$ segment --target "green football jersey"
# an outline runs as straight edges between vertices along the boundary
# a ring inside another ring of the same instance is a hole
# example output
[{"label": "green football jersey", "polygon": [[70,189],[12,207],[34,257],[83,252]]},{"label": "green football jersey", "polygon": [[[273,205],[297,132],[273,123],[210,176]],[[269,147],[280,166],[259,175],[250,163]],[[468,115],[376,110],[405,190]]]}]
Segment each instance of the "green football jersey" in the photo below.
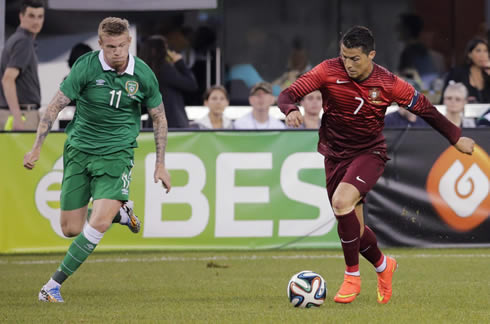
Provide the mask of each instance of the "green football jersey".
[{"label": "green football jersey", "polygon": [[162,102],[157,79],[151,69],[139,58],[129,55],[129,61],[128,66],[124,73],[119,74],[104,62],[102,51],[94,51],[84,55],[77,60],[68,76],[60,86],[60,90],[69,98],[76,101],[76,111],[73,119],[66,128],[67,140],[73,147],[90,154],[104,155],[127,149],[137,147],[136,139],[140,131],[141,113],[141,104],[145,104],[149,109],[159,106]]}]

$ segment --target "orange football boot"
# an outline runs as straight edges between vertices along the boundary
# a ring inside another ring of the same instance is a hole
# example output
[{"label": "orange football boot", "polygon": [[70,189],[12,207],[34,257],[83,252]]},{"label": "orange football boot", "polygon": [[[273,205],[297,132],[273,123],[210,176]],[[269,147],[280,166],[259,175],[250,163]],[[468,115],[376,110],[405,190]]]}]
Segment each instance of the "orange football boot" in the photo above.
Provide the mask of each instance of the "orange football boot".
[{"label": "orange football boot", "polygon": [[393,275],[397,268],[397,263],[395,259],[390,257],[386,256],[386,267],[384,271],[380,273],[377,273],[377,299],[378,303],[385,304],[389,301],[392,295],[392,279]]},{"label": "orange football boot", "polygon": [[361,280],[360,276],[355,276],[344,274],[344,281],[341,286],[334,298],[334,301],[338,303],[350,303],[359,295],[361,288]]}]

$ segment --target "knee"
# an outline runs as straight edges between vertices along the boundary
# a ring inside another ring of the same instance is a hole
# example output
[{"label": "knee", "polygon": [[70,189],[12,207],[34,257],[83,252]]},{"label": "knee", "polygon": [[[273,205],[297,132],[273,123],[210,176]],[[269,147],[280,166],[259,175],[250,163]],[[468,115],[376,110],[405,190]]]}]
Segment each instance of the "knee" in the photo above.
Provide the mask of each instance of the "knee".
[{"label": "knee", "polygon": [[112,222],[107,221],[98,219],[100,220],[91,219],[89,222],[90,226],[96,230],[101,233],[104,233],[111,227],[112,223]]},{"label": "knee", "polygon": [[61,224],[61,229],[63,234],[67,237],[74,237],[80,234],[83,228],[83,225],[81,225],[70,223],[66,221],[62,221]]},{"label": "knee", "polygon": [[349,199],[346,199],[344,196],[340,195],[334,195],[332,199],[332,208],[336,216],[341,216],[348,213],[353,210],[355,206],[354,206],[353,202]]},{"label": "knee", "polygon": [[67,237],[74,237],[80,234],[82,230],[81,228],[73,227],[75,226],[65,225],[64,227],[63,223],[61,227],[63,234]]}]

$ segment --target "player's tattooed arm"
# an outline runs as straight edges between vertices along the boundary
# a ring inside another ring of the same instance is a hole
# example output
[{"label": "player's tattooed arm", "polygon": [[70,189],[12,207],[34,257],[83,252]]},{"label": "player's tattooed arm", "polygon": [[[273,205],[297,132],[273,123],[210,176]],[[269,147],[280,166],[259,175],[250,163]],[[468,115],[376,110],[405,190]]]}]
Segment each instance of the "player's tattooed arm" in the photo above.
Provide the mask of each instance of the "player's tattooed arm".
[{"label": "player's tattooed arm", "polygon": [[154,133],[156,149],[156,162],[154,176],[154,182],[157,183],[161,181],[162,184],[166,189],[167,194],[171,188],[171,184],[170,175],[165,167],[165,153],[167,141],[168,127],[167,121],[163,104],[162,102],[159,106],[149,110],[149,114],[153,121]]},{"label": "player's tattooed arm", "polygon": [[164,165],[165,157],[165,153],[167,142],[168,126],[166,117],[163,102],[160,105],[152,109],[148,110],[153,122],[154,134],[156,150],[156,165]]},{"label": "player's tattooed arm", "polygon": [[47,107],[45,114],[44,113],[38,126],[36,139],[31,151],[25,154],[23,162],[24,167],[30,170],[34,168],[37,160],[38,160],[40,155],[41,147],[60,111],[69,104],[71,100],[67,97],[59,90]]},{"label": "player's tattooed arm", "polygon": [[34,144],[34,148],[40,148],[51,129],[53,124],[57,117],[60,111],[68,105],[71,101],[68,97],[63,94],[64,93],[59,90],[49,104],[45,112],[42,117],[37,130],[37,135],[36,140]]}]

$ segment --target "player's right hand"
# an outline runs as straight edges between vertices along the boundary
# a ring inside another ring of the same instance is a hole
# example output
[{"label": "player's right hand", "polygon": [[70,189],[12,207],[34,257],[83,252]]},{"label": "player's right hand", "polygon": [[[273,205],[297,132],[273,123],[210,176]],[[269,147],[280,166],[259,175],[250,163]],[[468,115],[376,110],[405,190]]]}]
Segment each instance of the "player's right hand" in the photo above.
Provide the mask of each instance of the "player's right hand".
[{"label": "player's right hand", "polygon": [[456,144],[454,145],[456,149],[458,149],[460,152],[471,155],[473,152],[475,143],[473,139],[466,137],[460,137]]},{"label": "player's right hand", "polygon": [[37,160],[39,159],[40,154],[40,150],[39,150],[34,149],[29,152],[25,154],[23,162],[24,167],[29,170],[33,169]]},{"label": "player's right hand", "polygon": [[286,124],[287,126],[296,128],[301,126],[303,123],[303,117],[300,111],[298,110],[293,110],[293,111],[289,113],[286,117]]}]

